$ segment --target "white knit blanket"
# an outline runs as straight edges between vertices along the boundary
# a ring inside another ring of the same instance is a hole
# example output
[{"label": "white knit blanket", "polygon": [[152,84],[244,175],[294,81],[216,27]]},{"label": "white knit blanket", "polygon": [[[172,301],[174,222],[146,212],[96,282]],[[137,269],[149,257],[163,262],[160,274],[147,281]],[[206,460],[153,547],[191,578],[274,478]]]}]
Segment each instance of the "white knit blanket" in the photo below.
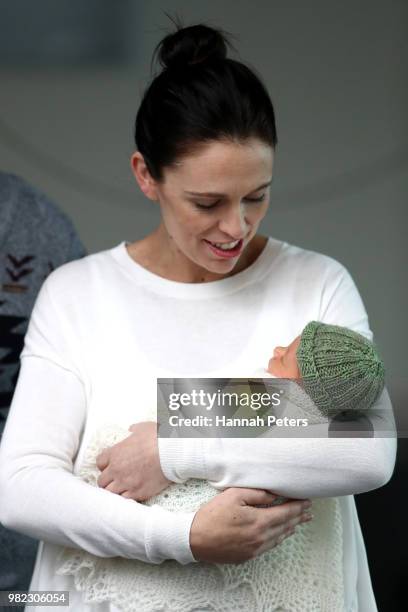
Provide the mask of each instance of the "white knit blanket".
[{"label": "white knit blanket", "polygon": [[[312,504],[313,520],[298,526],[296,533],[286,539],[279,545],[256,558],[241,564],[213,564],[201,562],[182,565],[174,560],[167,560],[158,565],[118,557],[100,558],[82,550],[67,548],[62,549],[56,568],[57,575],[73,576],[76,589],[83,592],[84,603],[110,602],[125,612],[190,612],[204,608],[218,612],[344,612],[344,599],[342,553],[342,523],[338,498],[315,499]],[[150,505],[158,504],[171,511],[194,511],[220,492],[203,480],[191,479],[183,484],[174,483],[158,495],[143,503]],[[87,449],[78,475],[95,487],[99,473],[95,459],[102,449],[112,445],[130,435],[129,431],[113,425],[98,430]]]}]

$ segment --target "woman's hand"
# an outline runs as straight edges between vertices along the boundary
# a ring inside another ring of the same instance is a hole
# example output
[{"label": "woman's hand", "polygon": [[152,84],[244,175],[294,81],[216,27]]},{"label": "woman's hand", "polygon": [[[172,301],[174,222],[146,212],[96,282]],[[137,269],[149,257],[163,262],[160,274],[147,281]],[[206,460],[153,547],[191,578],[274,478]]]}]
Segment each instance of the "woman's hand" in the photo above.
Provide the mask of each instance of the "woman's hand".
[{"label": "woman's hand", "polygon": [[290,500],[282,504],[265,508],[253,507],[258,504],[270,504],[277,496],[264,490],[233,487],[225,490],[200,508],[194,517],[190,532],[190,545],[194,558],[198,561],[203,561],[213,563],[241,563],[257,556],[281,543],[284,538],[294,533],[296,524],[310,520],[311,515],[303,514],[310,500]]},{"label": "woman's hand", "polygon": [[160,464],[157,437],[157,422],[142,422],[129,427],[132,434],[122,441],[102,451],[97,457],[96,465],[102,471],[97,481],[99,486],[117,494],[139,501],[144,501],[156,495],[166,488],[172,483],[164,476]]}]

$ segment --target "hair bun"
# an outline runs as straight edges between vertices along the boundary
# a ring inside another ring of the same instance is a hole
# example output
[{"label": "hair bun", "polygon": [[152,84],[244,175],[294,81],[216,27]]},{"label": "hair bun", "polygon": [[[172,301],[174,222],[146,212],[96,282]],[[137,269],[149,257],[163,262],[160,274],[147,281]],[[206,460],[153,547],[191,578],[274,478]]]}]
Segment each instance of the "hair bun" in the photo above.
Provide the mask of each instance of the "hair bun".
[{"label": "hair bun", "polygon": [[202,24],[182,28],[178,27],[177,31],[166,36],[158,45],[158,56],[160,64],[164,67],[169,69],[186,67],[211,61],[222,60],[226,58],[227,54],[227,40],[225,34],[221,31],[212,28]]}]

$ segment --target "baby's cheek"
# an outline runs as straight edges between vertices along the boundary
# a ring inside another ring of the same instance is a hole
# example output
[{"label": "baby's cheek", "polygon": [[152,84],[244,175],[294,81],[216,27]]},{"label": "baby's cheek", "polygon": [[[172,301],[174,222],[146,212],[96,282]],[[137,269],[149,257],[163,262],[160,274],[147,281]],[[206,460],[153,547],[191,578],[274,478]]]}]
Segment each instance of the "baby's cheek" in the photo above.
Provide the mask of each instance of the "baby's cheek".
[{"label": "baby's cheek", "polygon": [[269,361],[267,371],[272,375],[276,377],[285,377],[285,375],[283,372],[282,364],[280,359],[276,357],[272,357]]},{"label": "baby's cheek", "polygon": [[283,368],[284,374],[281,376],[288,378],[293,378],[295,379],[300,377],[299,369],[297,360],[295,355],[294,354],[292,355],[287,355],[286,358],[286,363],[284,367]]}]

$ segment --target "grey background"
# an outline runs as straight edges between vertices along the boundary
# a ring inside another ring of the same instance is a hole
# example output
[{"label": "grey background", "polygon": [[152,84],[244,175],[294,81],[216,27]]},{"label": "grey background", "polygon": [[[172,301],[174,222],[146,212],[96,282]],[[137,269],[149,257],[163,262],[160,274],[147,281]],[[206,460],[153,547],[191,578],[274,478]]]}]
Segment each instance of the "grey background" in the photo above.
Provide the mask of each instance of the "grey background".
[{"label": "grey background", "polygon": [[[270,208],[261,228],[264,233],[334,256],[347,266],[356,281],[368,310],[372,327],[387,364],[395,398],[406,394],[405,371],[407,362],[403,338],[407,308],[406,245],[408,174],[408,81],[408,3],[404,0],[362,0],[297,2],[270,1],[177,2],[164,0],[148,2],[100,2],[103,7],[121,6],[120,21],[129,62],[92,62],[85,54],[84,62],[72,60],[72,47],[66,46],[67,63],[61,67],[54,66],[64,41],[50,44],[50,62],[46,67],[14,64],[4,54],[0,72],[0,156],[2,169],[18,172],[48,193],[72,217],[87,248],[91,251],[107,248],[124,239],[133,240],[144,235],[158,223],[158,208],[143,196],[130,173],[129,157],[133,149],[133,123],[142,91],[147,84],[152,50],[171,24],[164,11],[181,14],[187,23],[203,20],[225,28],[236,36],[235,43],[241,58],[259,71],[268,87],[275,106],[279,139]],[[49,2],[39,0],[25,11],[17,29],[30,32],[31,19],[35,49],[37,22],[31,18],[43,7],[43,21],[57,16],[48,10]],[[0,8],[10,10],[10,2],[0,2]],[[100,19],[100,28],[107,28],[107,19]],[[16,11],[27,3],[17,0]],[[66,11],[65,1],[55,3]]]},{"label": "grey background", "polygon": [[[187,25],[203,20],[234,34],[240,58],[261,73],[274,102],[279,140],[270,208],[261,232],[337,258],[349,269],[361,293],[388,370],[388,385],[400,428],[408,431],[406,366],[407,260],[408,120],[408,2],[404,0],[313,0],[309,2],[284,0],[181,2],[171,1],[73,2],[70,7],[86,6],[100,12],[95,20],[81,17],[82,38],[95,36],[100,54],[90,45],[71,44],[68,26],[67,2],[0,2],[3,32],[10,20],[16,25],[14,35],[0,47],[0,168],[20,174],[50,195],[72,218],[89,252],[108,248],[123,240],[135,240],[153,229],[159,220],[157,207],[141,194],[130,172],[129,157],[133,149],[133,123],[141,94],[149,79],[150,58],[155,45],[172,25],[163,11],[181,14]],[[406,537],[400,506],[406,458],[406,440],[400,440],[398,466],[393,481],[383,490],[358,497],[367,498],[365,525],[370,560],[384,606],[395,605],[407,575],[406,553],[402,551],[402,536]],[[392,514],[402,557],[398,559],[398,542],[391,551],[388,531],[378,534],[378,512],[384,503],[388,522]],[[55,5],[60,7],[66,26],[51,26],[53,36],[37,29],[48,19],[59,22]],[[28,40],[26,54],[11,47],[21,35]],[[376,503],[377,513],[373,516],[371,546],[369,508]],[[106,28],[109,45],[101,46],[100,28]],[[112,6],[116,6],[116,19],[112,18]]]}]

